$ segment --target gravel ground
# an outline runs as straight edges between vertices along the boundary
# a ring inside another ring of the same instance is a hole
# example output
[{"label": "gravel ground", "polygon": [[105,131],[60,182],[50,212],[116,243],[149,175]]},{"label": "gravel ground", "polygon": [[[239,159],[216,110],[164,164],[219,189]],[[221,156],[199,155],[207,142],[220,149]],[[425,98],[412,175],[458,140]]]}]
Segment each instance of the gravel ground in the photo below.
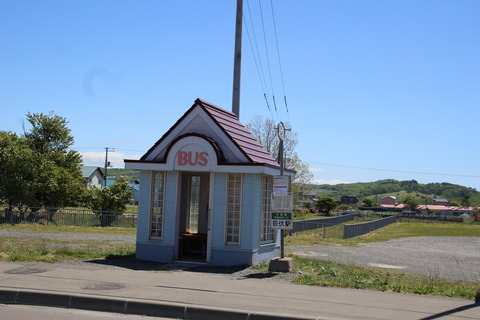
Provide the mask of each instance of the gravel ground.
[{"label": "gravel ground", "polygon": [[287,252],[301,256],[315,257],[321,259],[392,269],[403,270],[423,274],[429,276],[469,281],[480,282],[480,238],[476,237],[414,237],[397,239],[384,242],[370,243],[357,247],[324,246],[302,247],[288,247]]},{"label": "gravel ground", "polygon": [[[347,247],[323,245],[317,246],[287,247],[285,252],[301,256],[305,256],[328,260],[357,264],[418,273],[430,276],[460,280],[480,282],[480,237],[414,237],[397,239],[384,242],[369,243],[358,247]],[[122,235],[79,233],[32,233],[13,231],[4,228],[0,234],[3,237],[19,239],[26,238],[35,238],[41,240],[52,240],[63,241],[62,245],[71,245],[75,247],[79,247],[79,242],[86,241],[104,241],[110,245],[114,243],[123,244],[135,244],[136,235]]]}]

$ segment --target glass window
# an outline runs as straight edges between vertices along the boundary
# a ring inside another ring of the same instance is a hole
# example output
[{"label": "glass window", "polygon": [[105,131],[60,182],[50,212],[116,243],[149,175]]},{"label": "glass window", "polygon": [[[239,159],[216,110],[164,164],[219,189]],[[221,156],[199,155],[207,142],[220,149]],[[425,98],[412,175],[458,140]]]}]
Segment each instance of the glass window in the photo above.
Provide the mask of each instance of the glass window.
[{"label": "glass window", "polygon": [[262,244],[270,243],[274,241],[274,231],[271,226],[271,197],[273,185],[273,177],[265,174],[262,178],[262,196],[261,211],[262,209],[261,216],[261,223],[260,240]]},{"label": "glass window", "polygon": [[192,175],[190,181],[190,196],[189,207],[187,213],[188,214],[187,221],[188,225],[187,226],[187,232],[194,233],[198,233],[198,226],[200,207],[200,176]]},{"label": "glass window", "polygon": [[241,213],[242,184],[243,174],[238,173],[229,173],[227,177],[227,194],[226,217],[226,222],[225,243],[228,245],[240,245],[240,235]]},{"label": "glass window", "polygon": [[149,235],[150,239],[162,239],[163,224],[164,200],[165,173],[166,172],[153,172],[152,175],[151,203],[150,206],[150,231]]}]

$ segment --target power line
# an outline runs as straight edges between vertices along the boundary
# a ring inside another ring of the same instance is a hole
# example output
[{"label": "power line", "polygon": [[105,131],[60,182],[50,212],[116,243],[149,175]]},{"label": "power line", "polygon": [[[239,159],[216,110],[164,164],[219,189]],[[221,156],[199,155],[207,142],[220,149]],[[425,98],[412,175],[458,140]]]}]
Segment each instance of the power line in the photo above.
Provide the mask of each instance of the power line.
[{"label": "power line", "polygon": [[261,20],[262,25],[263,35],[265,50],[266,57],[270,83],[274,104],[275,111],[277,114],[277,119],[278,117],[277,109],[274,97],[273,81],[272,78],[270,64],[269,58],[268,49],[266,38],[265,25],[263,15],[263,11],[261,3],[261,0],[259,0],[259,4]]},{"label": "power line", "polygon": [[253,38],[253,45],[252,42],[252,38],[249,31],[248,24],[244,16],[245,23],[245,27],[247,32],[247,35],[251,49],[260,83],[261,85],[265,103],[272,119],[274,118],[272,111],[270,107],[268,88],[265,78],[265,73],[264,73],[262,61],[258,46],[258,43],[256,35],[255,28],[253,21],[253,16],[250,8],[250,4],[248,0],[247,1],[247,6],[249,17]]},{"label": "power line", "polygon": [[277,32],[275,14],[274,15],[273,1],[271,0],[271,7],[272,15],[274,30],[275,38],[277,53],[278,60],[280,73],[282,86],[284,97],[285,106],[288,117],[289,117],[287,102],[284,83],[282,66],[280,56],[280,52],[279,48]]},{"label": "power line", "polygon": [[[247,11],[249,15],[250,27],[244,16],[245,23],[244,23],[249,40],[257,72],[264,95],[264,99],[271,116],[271,119],[275,121],[274,118],[279,121],[279,114],[280,110],[277,106],[277,100],[278,96],[275,91],[276,81],[281,81],[281,88],[283,91],[283,100],[289,123],[291,122],[289,112],[285,87],[285,82],[278,38],[276,23],[275,11],[273,7],[273,0],[270,1],[271,9],[271,17],[272,21],[270,25],[273,29],[267,27],[268,22],[266,18],[270,15],[264,15],[262,1],[258,0],[257,10],[259,10],[256,21],[261,24],[262,30],[264,50],[261,56],[256,35],[253,15],[249,1],[247,0]],[[269,44],[276,46],[276,51],[280,76],[278,80],[274,81],[272,72],[274,72],[270,59],[270,52]],[[275,45],[269,40],[269,35],[274,32]],[[274,117],[272,113],[272,107],[276,113]],[[264,65],[268,69],[264,71]]]},{"label": "power line", "polygon": [[317,164],[337,167],[348,168],[366,170],[377,171],[390,172],[403,173],[414,174],[435,175],[446,176],[461,177],[476,178],[480,178],[480,176],[476,175],[464,175],[460,174],[440,173],[427,172],[417,171],[408,171],[393,169],[387,169],[373,168],[367,167],[353,166],[334,164],[329,163],[313,162],[309,162],[312,164]]}]

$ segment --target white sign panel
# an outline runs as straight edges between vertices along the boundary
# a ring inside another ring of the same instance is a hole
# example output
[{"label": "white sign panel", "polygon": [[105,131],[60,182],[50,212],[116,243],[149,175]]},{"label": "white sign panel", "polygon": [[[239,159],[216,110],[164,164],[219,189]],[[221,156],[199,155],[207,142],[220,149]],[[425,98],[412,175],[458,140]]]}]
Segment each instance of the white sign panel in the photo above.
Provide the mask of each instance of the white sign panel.
[{"label": "white sign panel", "polygon": [[276,193],[286,193],[290,191],[289,189],[290,187],[290,176],[274,176],[273,179],[273,192]]},{"label": "white sign panel", "polygon": [[292,193],[273,193],[272,195],[271,208],[272,211],[287,212],[292,212],[293,210],[293,197]]}]

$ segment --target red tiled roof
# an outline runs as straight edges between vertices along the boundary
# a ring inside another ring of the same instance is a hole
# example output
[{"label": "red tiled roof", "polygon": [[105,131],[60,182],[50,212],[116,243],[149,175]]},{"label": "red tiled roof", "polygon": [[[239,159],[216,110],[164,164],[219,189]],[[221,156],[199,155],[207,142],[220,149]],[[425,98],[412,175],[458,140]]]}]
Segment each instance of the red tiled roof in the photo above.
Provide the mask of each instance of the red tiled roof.
[{"label": "red tiled roof", "polygon": [[178,126],[187,115],[198,105],[204,110],[225,134],[239,149],[250,162],[250,164],[267,165],[275,167],[280,167],[280,166],[255,138],[237,118],[235,114],[222,108],[201,99],[197,98],[192,106],[157,142],[154,146],[153,145],[139,161],[144,161],[147,157],[169,134],[174,128]]},{"label": "red tiled roof", "polygon": [[196,99],[195,103],[201,106],[219,126],[224,132],[238,147],[251,162],[261,164],[266,164],[278,167],[279,165],[273,158],[237,118],[237,116],[233,113],[201,99]]}]

